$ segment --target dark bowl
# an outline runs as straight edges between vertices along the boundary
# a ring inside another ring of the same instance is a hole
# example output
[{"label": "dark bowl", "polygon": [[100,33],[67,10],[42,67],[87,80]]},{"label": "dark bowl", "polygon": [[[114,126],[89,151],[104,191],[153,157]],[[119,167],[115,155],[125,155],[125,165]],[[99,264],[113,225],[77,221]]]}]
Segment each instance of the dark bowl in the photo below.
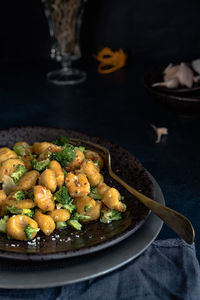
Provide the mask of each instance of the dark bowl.
[{"label": "dark bowl", "polygon": [[[49,236],[45,236],[43,233],[39,233],[33,241],[22,241],[8,240],[5,234],[0,234],[0,257],[24,260],[47,260],[65,258],[87,254],[109,247],[123,240],[140,228],[147,218],[150,212],[148,209],[117,183],[112,180],[104,169],[105,182],[119,189],[120,193],[125,197],[125,202],[127,205],[127,210],[123,215],[122,220],[112,222],[111,224],[104,224],[97,221],[82,225],[83,229],[81,232],[68,228],[61,230],[57,230]],[[31,144],[36,141],[52,141],[56,139],[58,135],[63,134],[69,137],[79,138],[100,144],[108,148],[111,153],[113,170],[128,183],[133,186],[139,191],[150,197],[154,198],[154,193],[152,181],[144,168],[138,160],[127,151],[121,147],[106,140],[101,138],[95,137],[69,129],[61,129],[38,127],[24,127],[20,128],[12,128],[0,131],[0,142],[1,146],[6,146],[11,147],[15,142],[24,140]]]},{"label": "dark bowl", "polygon": [[[170,89],[166,87],[162,86],[160,86],[152,87],[152,86],[154,83],[163,82],[163,70],[167,67],[165,66],[161,66],[153,68],[150,72],[149,72],[145,74],[145,85],[146,85],[156,91],[169,94],[171,95],[182,96],[189,96],[199,94],[200,88],[200,81],[193,83],[193,87],[189,88],[182,86],[183,87],[180,86],[177,88]],[[194,70],[192,69],[195,75],[197,75]],[[187,64],[192,68],[190,63]]]}]

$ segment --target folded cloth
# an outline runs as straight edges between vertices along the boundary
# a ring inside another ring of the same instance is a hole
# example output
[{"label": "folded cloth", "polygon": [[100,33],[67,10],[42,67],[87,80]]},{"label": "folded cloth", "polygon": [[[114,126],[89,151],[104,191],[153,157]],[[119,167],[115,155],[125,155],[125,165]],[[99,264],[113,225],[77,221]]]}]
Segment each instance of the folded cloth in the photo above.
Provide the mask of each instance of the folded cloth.
[{"label": "folded cloth", "polygon": [[183,240],[177,239],[169,239],[167,240],[158,240],[153,242],[146,251],[137,258],[119,269],[108,274],[97,278],[78,283],[55,288],[44,289],[12,290],[0,289],[0,299],[7,300],[23,299],[30,300],[34,299],[41,300],[45,299],[52,300],[123,300],[127,299],[146,300],[200,300],[200,269],[198,261],[196,257],[195,249],[195,245],[188,245]]}]

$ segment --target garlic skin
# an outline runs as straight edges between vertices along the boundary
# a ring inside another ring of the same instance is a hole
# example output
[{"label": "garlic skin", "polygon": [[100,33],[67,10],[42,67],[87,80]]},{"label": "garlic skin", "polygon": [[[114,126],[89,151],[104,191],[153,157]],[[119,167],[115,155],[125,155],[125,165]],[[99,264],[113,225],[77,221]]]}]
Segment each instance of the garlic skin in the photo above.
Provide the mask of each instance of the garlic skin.
[{"label": "garlic skin", "polygon": [[192,68],[199,74],[200,74],[200,59],[195,59],[197,60],[193,60],[191,64],[192,64]]},{"label": "garlic skin", "polygon": [[157,138],[155,142],[155,143],[159,143],[160,142],[163,135],[167,135],[168,133],[168,129],[165,127],[156,127],[155,125],[151,124],[151,126],[154,130],[157,136]]},{"label": "garlic skin", "polygon": [[189,88],[191,88],[193,84],[193,79],[194,75],[192,70],[184,63],[181,63],[180,66],[178,73],[178,79],[180,83],[180,84],[184,86],[184,85]]},{"label": "garlic skin", "polygon": [[3,183],[2,188],[4,192],[8,195],[12,192],[16,190],[16,185],[11,177],[7,175],[4,175],[3,179]]}]

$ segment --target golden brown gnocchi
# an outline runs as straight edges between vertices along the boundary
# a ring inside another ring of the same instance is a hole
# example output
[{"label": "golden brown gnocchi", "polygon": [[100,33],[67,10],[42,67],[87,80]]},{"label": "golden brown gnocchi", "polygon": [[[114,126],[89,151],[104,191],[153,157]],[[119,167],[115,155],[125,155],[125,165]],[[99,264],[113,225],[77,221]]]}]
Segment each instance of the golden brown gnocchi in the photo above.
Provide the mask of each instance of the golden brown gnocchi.
[{"label": "golden brown gnocchi", "polygon": [[92,197],[88,196],[84,196],[86,197],[80,197],[76,198],[76,201],[77,211],[79,214],[89,216],[89,219],[82,220],[85,221],[85,222],[94,220],[99,219],[100,215],[101,208],[102,206],[102,202],[100,201],[95,201]]},{"label": "golden brown gnocchi", "polygon": [[2,148],[0,148],[0,163],[4,162],[4,161],[9,159],[12,158],[17,158],[17,154],[15,152],[8,148],[4,147]]},{"label": "golden brown gnocchi", "polygon": [[41,212],[39,210],[35,212],[34,219],[37,223],[42,232],[46,235],[49,235],[54,231],[55,227],[55,223],[53,219],[50,215],[46,215]]},{"label": "golden brown gnocchi", "polygon": [[45,187],[40,185],[36,185],[33,190],[34,192],[34,199],[36,204],[41,210],[46,211],[52,211],[55,207],[55,203],[53,199],[53,196],[50,190],[49,190]]},{"label": "golden brown gnocchi", "polygon": [[61,167],[61,166],[57,161],[53,160],[50,163],[49,168],[55,172],[57,184],[59,188],[60,187],[64,184],[64,172]]},{"label": "golden brown gnocchi", "polygon": [[68,188],[69,192],[72,197],[80,197],[88,195],[90,191],[90,185],[86,176],[86,175],[81,173],[81,174],[76,175],[71,172],[67,174],[65,181],[66,187]]},{"label": "golden brown gnocchi", "polygon": [[46,187],[48,189],[52,192],[56,192],[55,191],[57,187],[57,183],[56,176],[55,172],[51,169],[45,169],[47,170],[43,171],[39,178],[39,184]]},{"label": "golden brown gnocchi", "polygon": [[0,168],[0,182],[4,181],[3,180],[4,175],[9,175],[7,176],[11,175],[18,165],[24,165],[23,161],[19,159],[15,158],[12,158],[8,159],[2,162]]},{"label": "golden brown gnocchi", "polygon": [[82,163],[81,168],[81,170],[87,177],[92,187],[93,186],[97,186],[102,180],[103,182],[103,178],[102,176],[99,172],[99,170],[97,166],[95,166],[94,162],[91,160],[86,160]]},{"label": "golden brown gnocchi", "polygon": [[81,151],[77,149],[73,150],[75,151],[76,156],[73,161],[70,162],[67,167],[66,170],[69,171],[80,168],[81,165],[85,157],[82,151]]},{"label": "golden brown gnocchi", "polygon": [[54,209],[53,211],[49,212],[49,214],[55,222],[63,222],[68,220],[69,218],[70,220],[70,212],[68,210],[64,209]]},{"label": "golden brown gnocchi", "polygon": [[[26,229],[28,225],[32,228],[34,229],[38,229],[38,225],[36,221],[29,217],[24,215],[15,215],[11,217],[10,217],[7,222],[6,227],[7,234],[11,237],[17,240],[26,240],[29,238],[26,236],[25,229]],[[38,230],[35,230],[31,236],[31,238],[34,238],[36,235]]]},{"label": "golden brown gnocchi", "polygon": [[39,172],[35,170],[32,170],[28,172],[23,175],[20,179],[16,185],[16,190],[22,190],[26,191],[32,188],[36,183],[38,178],[39,178],[40,174]]}]

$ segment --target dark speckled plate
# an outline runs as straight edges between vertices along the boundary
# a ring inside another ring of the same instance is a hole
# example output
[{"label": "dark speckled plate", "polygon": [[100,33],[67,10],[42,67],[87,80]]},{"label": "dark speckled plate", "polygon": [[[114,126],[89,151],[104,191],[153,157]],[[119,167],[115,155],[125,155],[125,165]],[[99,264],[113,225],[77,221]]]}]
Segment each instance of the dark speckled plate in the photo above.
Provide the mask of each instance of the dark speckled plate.
[{"label": "dark speckled plate", "polygon": [[[136,199],[117,183],[112,181],[104,169],[105,182],[119,189],[120,193],[125,196],[125,202],[127,205],[127,210],[123,215],[122,220],[116,221],[109,224],[103,224],[98,221],[84,224],[81,232],[70,229],[56,230],[53,234],[47,237],[40,232],[35,240],[27,242],[22,241],[8,240],[5,235],[0,234],[0,257],[24,260],[45,260],[65,258],[87,254],[109,247],[123,240],[132,234],[141,227],[149,215],[150,211],[146,208]],[[63,134],[69,137],[79,138],[92,141],[105,146],[110,150],[112,158],[112,166],[114,171],[128,183],[146,195],[154,198],[153,184],[149,176],[139,161],[123,148],[106,140],[96,137],[92,137],[79,132],[67,129],[44,128],[38,127],[25,127],[23,128],[13,128],[0,131],[0,142],[1,146],[6,146],[11,147],[15,142],[24,140],[31,144],[36,141],[50,141],[55,140],[58,135]]]}]

